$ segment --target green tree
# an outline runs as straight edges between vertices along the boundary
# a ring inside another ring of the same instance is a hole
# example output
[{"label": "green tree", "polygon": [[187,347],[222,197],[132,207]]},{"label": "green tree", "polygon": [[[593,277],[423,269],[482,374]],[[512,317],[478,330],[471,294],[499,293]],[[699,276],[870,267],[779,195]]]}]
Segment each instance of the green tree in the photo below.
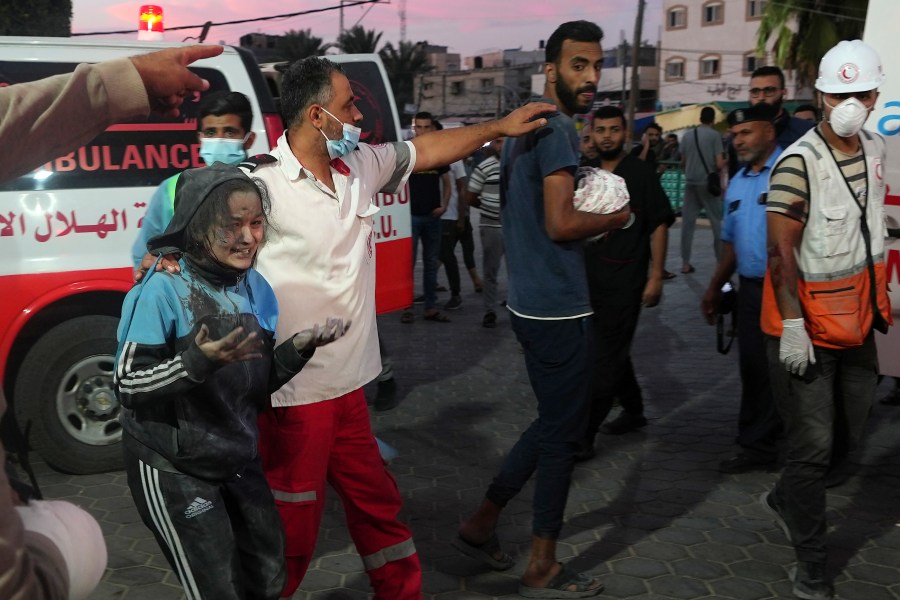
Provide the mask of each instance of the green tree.
[{"label": "green tree", "polygon": [[778,0],[765,3],[757,39],[757,52],[762,56],[771,46],[776,65],[785,69],[794,69],[799,85],[812,85],[817,77],[818,65],[823,55],[840,41],[861,38],[869,0],[845,0],[838,2],[831,0]]},{"label": "green tree", "polygon": [[396,47],[390,42],[386,44],[379,53],[388,75],[399,112],[404,115],[406,104],[417,104],[417,97],[414,90],[416,76],[429,72],[433,68],[429,62],[425,50],[426,42],[415,43],[402,40]]},{"label": "green tree", "polygon": [[5,0],[0,3],[0,35],[31,36],[69,37],[71,33],[72,0]]},{"label": "green tree", "polygon": [[324,44],[322,38],[312,35],[311,29],[303,30],[291,30],[282,35],[277,41],[275,49],[279,59],[291,62],[312,56],[319,56],[324,55],[327,50],[333,46],[333,44]]},{"label": "green tree", "polygon": [[366,30],[361,25],[357,25],[339,34],[337,41],[337,45],[343,52],[348,54],[367,53],[375,53],[379,42],[383,34],[374,30]]}]

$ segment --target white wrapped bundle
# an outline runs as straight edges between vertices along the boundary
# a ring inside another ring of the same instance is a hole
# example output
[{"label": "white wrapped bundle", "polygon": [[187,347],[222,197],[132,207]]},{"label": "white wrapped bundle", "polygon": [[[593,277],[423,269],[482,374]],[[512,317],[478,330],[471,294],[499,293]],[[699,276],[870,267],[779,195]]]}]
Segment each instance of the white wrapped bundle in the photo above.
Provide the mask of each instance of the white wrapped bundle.
[{"label": "white wrapped bundle", "polygon": [[580,167],[576,173],[575,180],[574,207],[578,210],[598,214],[607,214],[615,212],[621,209],[629,203],[630,197],[624,179],[612,173],[602,169],[593,167]]},{"label": "white wrapped bundle", "polygon": [[[620,210],[630,202],[630,196],[624,179],[608,171],[593,167],[580,167],[577,171],[575,177],[574,207],[580,211],[596,214],[609,214]],[[589,239],[596,240],[606,234],[601,234]],[[630,218],[627,227],[632,223]]]}]

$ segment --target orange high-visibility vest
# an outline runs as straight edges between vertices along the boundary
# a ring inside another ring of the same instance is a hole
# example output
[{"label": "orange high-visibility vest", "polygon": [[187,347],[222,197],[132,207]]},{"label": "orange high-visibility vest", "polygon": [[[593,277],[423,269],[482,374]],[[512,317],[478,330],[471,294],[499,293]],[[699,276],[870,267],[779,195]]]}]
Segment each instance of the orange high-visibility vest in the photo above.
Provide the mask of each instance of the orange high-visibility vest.
[{"label": "orange high-visibility vest", "polygon": [[[867,188],[867,201],[863,212],[856,200],[857,191],[852,189],[845,179],[830,148],[814,127],[782,154],[779,162],[790,156],[800,156],[805,162],[810,201],[808,217],[797,254],[798,272],[798,294],[807,331],[814,345],[831,348],[842,348],[862,345],[873,326],[892,323],[884,260],[884,239],[887,235],[884,212],[885,184],[884,179],[885,143],[880,135],[865,131],[859,133],[865,161]],[[781,337],[782,318],[776,302],[770,274],[767,269],[764,287],[761,320],[762,329],[766,334]],[[863,217],[870,233],[868,245],[863,232]],[[876,310],[881,318],[875,321]]]}]

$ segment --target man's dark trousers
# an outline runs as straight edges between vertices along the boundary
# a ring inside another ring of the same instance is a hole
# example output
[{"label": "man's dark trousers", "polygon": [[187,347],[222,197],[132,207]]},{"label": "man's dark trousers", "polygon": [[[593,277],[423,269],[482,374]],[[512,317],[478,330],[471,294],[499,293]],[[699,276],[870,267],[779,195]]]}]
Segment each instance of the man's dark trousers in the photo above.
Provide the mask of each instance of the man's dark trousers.
[{"label": "man's dark trousers", "polygon": [[769,378],[769,366],[766,357],[765,336],[761,330],[760,321],[763,283],[761,279],[740,277],[738,290],[737,317],[738,345],[741,382],[742,389],[737,441],[747,456],[761,462],[776,461],[778,454],[777,441],[782,429],[782,423],[777,410]]}]

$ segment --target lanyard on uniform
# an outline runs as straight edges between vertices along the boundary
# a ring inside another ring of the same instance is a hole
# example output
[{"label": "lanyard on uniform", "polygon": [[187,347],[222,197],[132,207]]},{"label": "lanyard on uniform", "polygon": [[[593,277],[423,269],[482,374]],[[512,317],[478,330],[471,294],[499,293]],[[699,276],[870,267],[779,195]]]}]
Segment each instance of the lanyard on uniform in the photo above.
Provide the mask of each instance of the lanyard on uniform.
[{"label": "lanyard on uniform", "polygon": [[860,136],[860,151],[862,155],[865,176],[867,197],[866,206],[863,207],[842,170],[833,150],[816,126],[816,134],[820,137],[827,148],[841,175],[854,202],[861,212],[860,226],[865,245],[867,270],[870,281],[870,297],[873,313],[873,327],[883,333],[887,333],[887,324],[879,309],[877,298],[876,279],[874,263],[871,246],[871,233],[868,226],[867,217],[867,211],[871,197],[865,147]]}]

